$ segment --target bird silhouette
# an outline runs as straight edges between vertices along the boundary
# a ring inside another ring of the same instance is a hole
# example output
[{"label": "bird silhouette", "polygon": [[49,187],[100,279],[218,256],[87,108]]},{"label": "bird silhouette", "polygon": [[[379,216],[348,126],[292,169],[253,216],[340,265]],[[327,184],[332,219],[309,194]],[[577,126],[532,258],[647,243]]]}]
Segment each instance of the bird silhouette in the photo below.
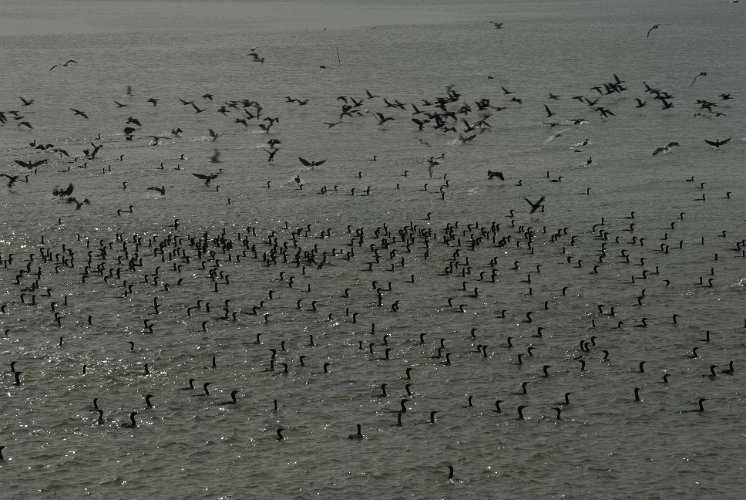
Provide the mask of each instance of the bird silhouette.
[{"label": "bird silhouette", "polygon": [[536,202],[531,202],[528,198],[524,198],[525,201],[528,202],[531,207],[531,209],[530,213],[534,213],[535,212],[540,208],[542,207],[542,204],[545,199],[545,196],[543,196]]},{"label": "bird silhouette", "polygon": [[730,136],[729,138],[722,140],[717,139],[713,140],[709,140],[705,139],[704,141],[708,144],[712,146],[717,149],[721,146],[727,143],[731,140]]},{"label": "bird silhouette", "polygon": [[25,162],[21,160],[14,160],[15,163],[21,166],[30,170],[47,163],[47,159],[43,159],[33,162]]},{"label": "bird silhouette", "polygon": [[209,186],[211,181],[219,176],[219,173],[203,174],[202,174],[195,173],[191,174],[198,178],[205,180],[205,186]]},{"label": "bird silhouette", "polygon": [[66,202],[70,204],[73,203],[76,205],[76,210],[80,210],[83,205],[86,204],[86,205],[90,204],[90,202],[86,197],[83,201],[79,201],[74,197],[69,197]]},{"label": "bird silhouette", "polygon": [[305,166],[313,168],[313,167],[322,165],[327,161],[325,160],[315,161],[307,160],[301,157],[298,157],[299,161]]},{"label": "bird silhouette", "polygon": [[81,116],[86,119],[89,119],[88,115],[84,112],[80,110],[74,108],[70,108],[71,112],[72,110],[76,116]]}]

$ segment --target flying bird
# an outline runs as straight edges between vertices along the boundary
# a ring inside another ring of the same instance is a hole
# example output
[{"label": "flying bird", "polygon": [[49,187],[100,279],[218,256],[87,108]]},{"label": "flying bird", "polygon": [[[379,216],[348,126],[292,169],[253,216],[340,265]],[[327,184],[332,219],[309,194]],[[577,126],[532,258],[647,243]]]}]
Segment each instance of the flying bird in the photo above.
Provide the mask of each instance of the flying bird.
[{"label": "flying bird", "polygon": [[1,175],[9,179],[7,186],[9,188],[13,186],[20,176],[16,175],[14,176],[7,174],[3,174]]},{"label": "flying bird", "polygon": [[203,174],[193,173],[194,176],[201,179],[205,180],[205,186],[209,186],[211,181],[216,178],[218,177],[219,173]]},{"label": "flying bird", "polygon": [[90,204],[90,201],[86,198],[82,201],[83,202],[79,201],[74,197],[70,197],[67,199],[67,203],[74,203],[76,206],[76,210],[80,210],[81,207],[85,204]]},{"label": "flying bird", "polygon": [[705,139],[704,141],[708,144],[716,148],[717,149],[721,146],[727,143],[731,140],[730,136],[729,138],[722,140],[717,139],[713,140],[709,140]]},{"label": "flying bird", "polygon": [[649,38],[650,34],[653,30],[658,29],[660,26],[660,24],[655,24],[649,29],[647,33],[646,38]]},{"label": "flying bird", "polygon": [[320,166],[326,162],[326,160],[314,161],[310,161],[305,159],[301,157],[298,157],[299,161],[305,166],[313,168],[316,166]]},{"label": "flying bird", "polygon": [[90,119],[89,118],[86,113],[80,110],[74,108],[70,108],[70,110],[74,112],[75,115],[77,115],[81,116],[86,119]]},{"label": "flying bird", "polygon": [[531,207],[531,209],[530,213],[534,213],[535,212],[540,208],[542,207],[542,204],[545,199],[545,196],[543,196],[536,202],[531,202],[528,198],[524,198],[525,201],[528,202]]},{"label": "flying bird", "polygon": [[[69,67],[67,66],[72,63],[77,63],[77,61],[72,59],[70,59],[64,63],[62,63],[61,66],[65,67]],[[56,64],[52,66],[49,71],[51,71],[57,67],[60,66],[60,64]]]},{"label": "flying bird", "polygon": [[14,160],[16,164],[17,164],[21,166],[30,170],[39,166],[47,163],[47,159],[43,159],[33,162],[25,162],[21,160]]},{"label": "flying bird", "polygon": [[692,87],[698,78],[702,76],[707,76],[707,72],[700,72],[699,74],[694,77],[690,85],[690,87]]},{"label": "flying bird", "polygon": [[386,116],[379,112],[376,112],[375,115],[378,121],[378,125],[382,125],[386,122],[392,120],[394,120],[394,117],[390,116]]},{"label": "flying bird", "polygon": [[220,157],[220,152],[216,149],[215,149],[210,161],[212,162],[210,163],[218,163],[222,162],[221,158]]},{"label": "flying bird", "polygon": [[681,145],[679,143],[674,141],[675,142],[669,142],[666,146],[660,147],[657,148],[651,155],[655,156],[661,153],[667,154],[671,152],[673,147],[676,147]]},{"label": "flying bird", "polygon": [[272,162],[274,158],[274,157],[279,150],[280,149],[267,150],[269,149],[261,148],[269,155],[267,160],[268,162]]},{"label": "flying bird", "polygon": [[74,189],[74,186],[70,183],[68,187],[64,189],[56,188],[53,191],[53,195],[61,197],[67,196],[71,195]]}]

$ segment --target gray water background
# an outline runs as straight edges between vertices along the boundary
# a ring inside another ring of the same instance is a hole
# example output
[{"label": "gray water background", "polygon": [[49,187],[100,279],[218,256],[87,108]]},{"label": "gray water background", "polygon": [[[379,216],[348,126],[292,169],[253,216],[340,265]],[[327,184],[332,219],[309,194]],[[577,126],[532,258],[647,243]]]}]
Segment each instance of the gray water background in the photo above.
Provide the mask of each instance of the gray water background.
[{"label": "gray water background", "polygon": [[[744,237],[744,15],[742,5],[725,2],[184,2],[4,1],[0,4],[1,110],[19,110],[35,128],[28,130],[11,121],[0,127],[2,173],[29,174],[13,160],[49,159],[27,181],[2,189],[0,253],[15,260],[2,270],[1,361],[23,371],[23,385],[4,372],[0,427],[2,497],[156,497],[255,498],[366,497],[741,497],[744,487],[744,260],[738,244]],[[134,292],[124,298],[122,280],[80,279],[88,251],[117,238],[219,235],[238,241],[253,227],[260,257],[270,232],[292,245],[291,230],[311,226],[298,245],[329,251],[331,266],[265,265],[251,258],[219,264],[231,280],[217,291],[197,259],[178,272],[145,251],[143,267],[125,275]],[[465,145],[438,130],[418,133],[407,111],[387,109],[381,97],[413,103],[445,95],[450,85],[470,104],[484,96],[505,110],[491,112],[490,129]],[[495,221],[514,240],[503,249],[486,242],[471,252],[464,234],[458,259],[471,275],[443,275],[457,245],[441,243],[445,224],[489,226]],[[426,260],[421,239],[409,255],[401,244],[367,272],[374,230],[385,225],[395,232],[405,227],[431,228],[437,237]],[[252,99],[280,121],[269,135],[216,113],[221,103]],[[364,99],[366,88],[380,98],[364,100],[363,116],[329,129],[322,123],[337,121],[342,95]],[[15,278],[32,253],[43,270],[35,306],[23,305],[20,295],[35,277]],[[60,252],[63,244],[77,252],[74,270],[39,262],[39,248]],[[267,372],[270,351],[284,340],[290,375]],[[76,210],[50,193],[70,183],[90,204]],[[366,241],[348,261],[332,250],[349,251],[347,227],[365,229]],[[664,111],[644,90],[643,81],[674,94],[674,107]],[[408,367],[414,367],[403,426],[394,426]],[[31,140],[65,147],[79,162],[30,149]],[[592,87],[615,79],[625,80],[626,92],[599,97]],[[179,390],[189,378],[211,383],[210,398]],[[575,97],[599,98],[616,116],[604,119]],[[698,116],[697,98],[717,102],[724,116]],[[129,115],[144,123],[131,143],[121,133]],[[82,169],[82,152],[94,140],[105,147]],[[600,227],[609,233],[606,259],[592,275],[600,251]],[[267,137],[282,140],[275,162],[266,163]],[[495,256],[498,283],[477,281]],[[521,241],[520,226],[536,231],[532,255]],[[224,170],[210,188],[190,174],[217,171]],[[200,298],[212,302],[212,313],[185,314]],[[225,298],[239,315],[236,322],[219,320]],[[185,132],[151,147],[148,135],[167,135],[177,126]],[[545,196],[545,211],[530,214],[525,200]],[[140,412],[137,430],[119,428],[133,409]],[[442,337],[454,363],[433,358]],[[98,396],[106,423],[98,426],[90,403]],[[314,170],[300,165],[298,157],[328,160]],[[728,137],[732,141],[716,151],[702,140]],[[681,144],[668,155],[650,154],[672,140]],[[504,171],[506,181],[486,180],[487,169]],[[700,397],[707,397],[705,413],[688,413]],[[558,422],[552,408],[572,391]],[[427,158],[446,154],[429,176]],[[379,309],[372,281],[387,292]],[[285,95],[310,100],[306,107],[285,102]],[[593,336],[597,345],[581,353],[580,342]],[[145,317],[156,323],[153,334],[142,333]],[[396,117],[379,128],[375,112]],[[360,422],[365,439],[347,440]],[[53,300],[64,316],[61,327],[54,321]],[[208,110],[197,115],[178,96]],[[155,408],[145,409],[143,395],[154,394]],[[266,58],[263,64],[250,61],[251,48]],[[238,388],[238,404],[220,406]],[[146,284],[159,265],[160,285]],[[525,421],[516,419],[519,404],[527,404]],[[214,149],[221,151],[222,164],[209,163]],[[568,233],[555,243],[550,236],[565,227]],[[83,109],[91,119],[74,116],[69,108]],[[383,362],[386,333],[392,359]],[[264,300],[259,316],[244,314]],[[284,441],[274,439],[277,427],[286,428]],[[492,413],[495,399],[503,400],[501,414]],[[528,395],[512,395],[528,380]],[[431,410],[440,410],[435,424],[427,424]],[[456,481],[449,482],[447,464],[454,465]],[[165,197],[145,188],[164,185]],[[153,315],[153,297],[160,300],[160,315]],[[733,360],[734,375],[719,374]],[[407,265],[388,271],[403,255]],[[578,154],[570,146],[589,140]],[[377,397],[384,382],[390,397]],[[487,343],[487,359],[475,352]],[[544,103],[557,114],[546,119]],[[714,363],[719,375],[705,378]],[[649,105],[635,109],[635,96]],[[644,307],[635,300],[645,288]],[[23,107],[18,95],[35,102]],[[214,143],[207,130],[222,134]]]}]

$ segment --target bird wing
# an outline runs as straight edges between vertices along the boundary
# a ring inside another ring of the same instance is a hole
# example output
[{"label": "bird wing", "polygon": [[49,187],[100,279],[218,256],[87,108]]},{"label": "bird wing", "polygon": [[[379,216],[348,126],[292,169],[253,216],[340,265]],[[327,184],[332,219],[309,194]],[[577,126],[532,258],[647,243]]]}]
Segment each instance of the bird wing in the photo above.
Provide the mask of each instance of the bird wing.
[{"label": "bird wing", "polygon": [[32,168],[33,168],[32,164],[25,162],[21,160],[14,160],[16,164],[17,164],[25,168],[31,169]]},{"label": "bird wing", "polygon": [[305,166],[312,166],[312,163],[305,159],[301,157],[299,157],[299,161]]},{"label": "bird wing", "polygon": [[207,175],[203,174],[193,173],[194,176],[201,179],[210,179],[214,177]]},{"label": "bird wing", "polygon": [[658,155],[660,153],[665,151],[667,149],[663,147],[658,147],[660,148],[656,148],[652,154],[654,156]]},{"label": "bird wing", "polygon": [[319,166],[325,163],[327,161],[325,160],[320,160],[322,161],[318,161],[314,162],[314,166]]},{"label": "bird wing", "polygon": [[673,141],[668,143],[668,147],[680,146],[681,145],[677,142]]},{"label": "bird wing", "polygon": [[710,145],[714,147],[718,147],[719,145],[718,141],[716,140],[717,141],[706,140],[706,139],[703,141]]},{"label": "bird wing", "polygon": [[536,203],[531,202],[528,198],[524,198],[524,200],[528,202],[531,206],[531,213],[533,213],[540,208],[541,205],[545,198],[543,195]]}]

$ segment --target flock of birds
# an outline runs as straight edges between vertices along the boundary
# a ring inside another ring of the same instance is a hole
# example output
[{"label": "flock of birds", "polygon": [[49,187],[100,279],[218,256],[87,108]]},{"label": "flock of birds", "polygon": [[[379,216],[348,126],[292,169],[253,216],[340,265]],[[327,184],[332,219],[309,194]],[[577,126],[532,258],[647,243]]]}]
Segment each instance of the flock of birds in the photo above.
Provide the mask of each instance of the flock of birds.
[{"label": "flock of birds", "polygon": [[[697,199],[666,228],[653,227],[636,213],[602,217],[591,227],[547,227],[541,218],[552,199],[551,183],[544,190],[518,197],[527,203],[487,221],[434,219],[429,213],[406,224],[351,224],[341,228],[294,222],[242,227],[196,227],[176,218],[157,233],[114,231],[110,235],[56,232],[25,248],[17,247],[0,255],[0,278],[6,289],[0,305],[7,369],[2,383],[7,393],[41,390],[45,382],[36,363],[24,357],[21,347],[40,344],[26,335],[35,327],[56,340],[44,349],[67,350],[103,329],[121,338],[121,350],[143,361],[129,377],[133,409],[121,415],[105,392],[76,391],[77,405],[93,403],[86,425],[135,429],[158,425],[152,414],[169,410],[157,402],[186,392],[179,404],[199,409],[206,405],[227,408],[264,404],[250,399],[248,386],[236,387],[237,371],[224,371],[222,361],[241,352],[250,363],[249,376],[256,380],[290,378],[299,385],[315,379],[334,379],[341,370],[355,381],[355,390],[364,395],[354,433],[339,437],[365,441],[368,429],[438,424],[482,408],[484,421],[567,420],[586,413],[587,391],[603,391],[581,381],[612,375],[630,379],[627,393],[619,396],[630,405],[654,404],[655,387],[670,387],[682,414],[718,412],[707,389],[692,394],[685,389],[702,381],[735,393],[741,352],[724,351],[728,332],[710,332],[706,320],[684,311],[646,312],[673,290],[716,293],[724,275],[746,256],[746,239],[736,233],[702,234],[701,242],[676,237],[683,226],[695,231]],[[125,97],[110,104],[120,130],[85,142],[59,144],[35,136],[34,122],[24,110],[42,108],[38,98],[20,97],[20,110],[0,111],[0,126],[22,129],[29,140],[3,165],[8,194],[29,192],[38,177],[64,177],[75,169],[100,170],[103,176],[125,169],[129,148],[150,149],[166,181],[150,187],[134,177],[111,189],[131,191],[133,183],[164,198],[176,181],[169,174],[183,169],[198,179],[190,193],[221,192],[216,183],[238,161],[220,147],[221,142],[251,130],[261,142],[254,150],[266,163],[294,165],[290,185],[300,192],[318,170],[336,160],[303,154],[283,159],[293,139],[281,133],[295,106],[313,108],[313,98],[284,97],[286,109],[273,113],[252,98],[217,100],[212,92],[193,98],[137,98],[129,88]],[[425,149],[440,136],[455,149],[483,139],[505,109],[534,106],[538,125],[554,130],[545,145],[572,128],[614,118],[627,110],[656,105],[664,111],[679,105],[673,94],[642,81],[632,103],[630,84],[616,74],[575,96],[548,95],[546,102],[532,104],[503,85],[493,95],[470,99],[452,85],[444,93],[409,103],[369,91],[336,97],[338,115],[321,119],[317,127],[336,131],[360,121],[387,134],[412,134]],[[211,363],[194,356],[184,388],[150,383],[160,364],[151,357],[157,346],[184,335],[210,349],[213,336],[228,337],[231,348],[212,354]],[[68,179],[51,192],[51,198],[75,210],[49,218],[60,228],[88,206],[114,221],[147,206],[107,207],[105,193],[80,194]],[[650,361],[644,348],[635,362],[617,359],[619,334],[650,347],[672,335],[690,345],[674,362]],[[445,154],[422,155],[419,172],[402,172],[400,180],[417,177],[438,186],[422,192],[444,201],[455,184]],[[450,406],[431,406],[437,390],[428,380],[445,370],[461,370],[485,379],[479,392],[447,396]],[[293,418],[316,418],[280,394],[265,405],[277,424],[268,432],[274,440],[299,439]],[[215,129],[196,130],[188,123],[174,123],[170,134],[157,133],[165,119],[157,114],[168,103],[198,115],[210,112],[218,121]],[[180,152],[162,159],[159,146],[177,150],[187,137],[202,137],[212,151],[197,161]],[[666,274],[667,266],[676,259],[704,260],[702,274],[682,283]],[[702,97],[693,104],[696,117],[721,118],[729,93],[716,100]],[[121,304],[122,318],[116,321],[83,302],[94,297],[101,292],[111,304]],[[583,289],[606,280],[615,290],[613,303],[598,302]],[[384,379],[362,380],[372,363],[395,366]],[[574,103],[576,114],[558,120],[552,103],[561,99]],[[483,183],[514,182],[514,173],[488,170]],[[345,195],[375,197],[378,187],[355,185]],[[539,389],[556,378],[565,389],[547,399]],[[103,118],[89,111],[69,107],[75,118],[103,123]],[[428,285],[438,303],[423,305],[415,290]],[[673,154],[680,142],[673,140],[651,152],[653,156]],[[730,138],[703,139],[713,150],[732,146]],[[91,361],[81,364],[77,377],[97,377]],[[566,329],[558,325],[579,310],[583,319]],[[86,63],[70,59],[49,69],[57,71]],[[732,318],[732,332],[742,332],[746,319]],[[230,390],[230,399],[210,393],[210,386]],[[323,186],[319,196],[343,191],[338,185]],[[724,211],[732,210],[730,193],[718,200]],[[266,62],[253,48],[246,56],[250,62]],[[588,139],[570,147],[582,153],[593,143]],[[262,189],[276,189],[270,180],[257,181]],[[566,276],[566,286],[556,286],[554,275]],[[500,383],[506,380],[519,382],[512,389]],[[453,322],[467,328],[440,328]],[[147,110],[134,104],[139,99],[150,106]]]}]

